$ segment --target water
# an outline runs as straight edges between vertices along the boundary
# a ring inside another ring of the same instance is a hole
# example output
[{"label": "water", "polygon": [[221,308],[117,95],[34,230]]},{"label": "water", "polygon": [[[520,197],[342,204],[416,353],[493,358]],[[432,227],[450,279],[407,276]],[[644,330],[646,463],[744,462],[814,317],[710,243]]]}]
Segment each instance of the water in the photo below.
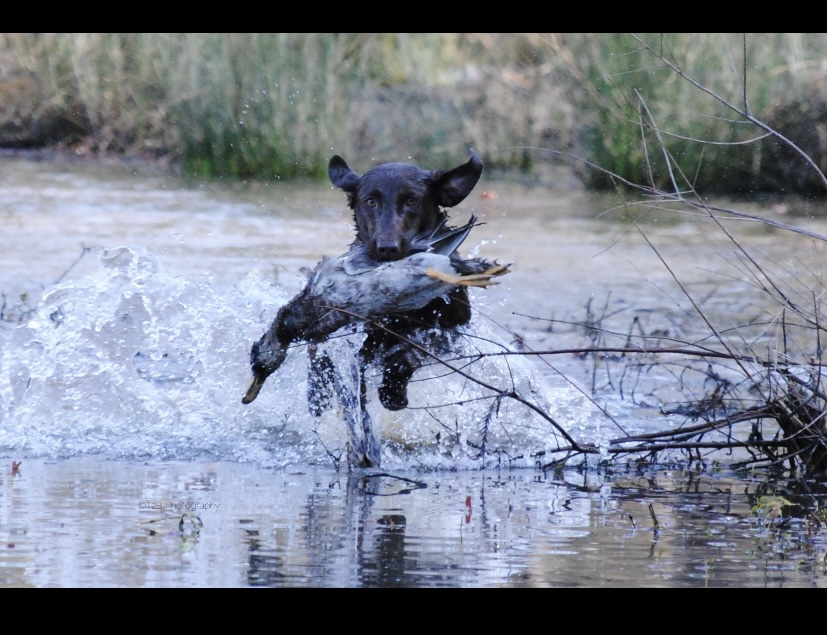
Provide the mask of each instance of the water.
[{"label": "water", "polygon": [[[132,461],[77,458],[59,461],[25,460],[14,477],[4,468],[0,509],[0,584],[8,586],[514,586],[737,586],[776,587],[825,586],[825,530],[809,529],[806,519],[794,517],[783,525],[758,519],[750,510],[767,490],[766,482],[749,478],[665,470],[611,477],[573,472],[554,478],[524,470],[406,473],[427,487],[392,477],[350,478],[329,468],[301,466],[269,471],[249,463]],[[657,532],[649,511],[650,503],[659,524]]]},{"label": "water", "polygon": [[[815,483],[805,495],[794,482],[773,484],[773,494],[799,497],[783,527],[752,512],[768,482],[741,474],[683,472],[656,468],[632,475],[590,470],[543,473],[535,466],[565,441],[549,421],[510,399],[493,408],[492,393],[436,364],[419,371],[412,386],[412,407],[397,414],[384,411],[373,398],[370,408],[383,449],[383,475],[348,474],[342,460],[348,438],[340,409],[313,420],[305,411],[306,353],[298,346],[251,406],[239,403],[250,379],[247,352],[278,310],[304,283],[299,271],[326,255],[342,253],[352,236],[342,193],[318,186],[184,184],[163,176],[136,176],[122,169],[42,164],[6,159],[1,164],[0,288],[5,295],[0,341],[0,542],[0,583],[11,585],[240,586],[750,585],[791,586],[824,584],[824,531],[811,519],[824,494]],[[579,191],[554,192],[481,182],[478,196],[454,212],[458,222],[474,211],[488,224],[475,229],[467,247],[488,258],[516,263],[499,287],[474,293],[477,314],[457,352],[499,352],[519,339],[532,348],[563,348],[588,341],[582,330],[569,326],[590,311],[607,311],[621,332],[636,318],[648,328],[690,329],[686,298],[634,226],[596,215],[610,204]],[[619,431],[651,430],[665,421],[659,410],[621,399],[605,384],[624,380],[595,372],[592,363],[570,356],[490,358],[468,364],[466,371],[501,389],[515,389],[580,441],[604,444]],[[732,265],[732,247],[694,218],[679,223],[665,217],[646,219],[646,232],[694,294],[707,295],[710,316],[767,309],[751,280]],[[799,280],[815,271],[807,257],[818,249],[812,241],[752,224],[741,235]],[[358,333],[328,344],[333,359],[343,366],[360,342]],[[649,502],[661,523],[654,532]],[[819,222],[798,219],[817,232]]]}]

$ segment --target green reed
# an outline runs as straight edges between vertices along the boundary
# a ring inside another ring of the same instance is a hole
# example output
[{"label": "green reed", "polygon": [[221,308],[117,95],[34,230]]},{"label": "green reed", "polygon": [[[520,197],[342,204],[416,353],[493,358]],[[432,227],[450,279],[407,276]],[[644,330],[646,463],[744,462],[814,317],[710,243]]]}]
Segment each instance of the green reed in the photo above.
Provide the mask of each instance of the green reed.
[{"label": "green reed", "polygon": [[[805,171],[803,164],[774,139],[743,118],[737,116],[716,97],[748,111],[785,134],[811,155],[825,153],[812,142],[819,124],[806,106],[825,90],[823,60],[827,54],[827,36],[820,34],[730,34],[642,34],[636,39],[628,35],[608,34],[598,37],[573,37],[566,41],[578,63],[568,66],[575,83],[586,88],[572,97],[586,115],[580,120],[579,153],[603,168],[636,183],[654,184],[659,189],[671,190],[673,176],[680,188],[689,183],[705,191],[752,191],[785,188],[779,176],[790,160]],[[587,182],[596,187],[611,187],[615,183],[608,172],[588,171]],[[661,55],[680,69],[679,73],[665,66],[657,56]],[[823,190],[814,175],[809,187]],[[668,154],[673,172],[671,176],[663,153]],[[821,159],[821,171],[827,170],[827,161]],[[710,92],[687,80],[691,78]]]}]

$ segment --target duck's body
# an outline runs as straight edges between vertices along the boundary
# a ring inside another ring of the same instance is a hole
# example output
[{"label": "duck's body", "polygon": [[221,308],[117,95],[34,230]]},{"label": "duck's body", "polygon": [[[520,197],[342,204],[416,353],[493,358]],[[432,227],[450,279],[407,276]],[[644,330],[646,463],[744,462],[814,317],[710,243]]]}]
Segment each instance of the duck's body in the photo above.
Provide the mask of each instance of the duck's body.
[{"label": "duck's body", "polygon": [[321,342],[336,331],[358,320],[370,320],[383,316],[422,308],[435,299],[446,295],[459,286],[485,287],[495,283],[492,278],[508,272],[508,266],[479,259],[462,259],[454,252],[477,222],[473,215],[468,224],[459,228],[441,227],[430,235],[419,238],[418,247],[423,250],[397,261],[382,262],[372,259],[363,245],[356,245],[349,252],[332,259],[323,259],[314,270],[306,287],[280,310],[270,328],[252,348],[251,361],[254,379],[242,402],[249,403],[255,399],[267,377],[278,369],[285,359],[288,346],[294,341]]}]

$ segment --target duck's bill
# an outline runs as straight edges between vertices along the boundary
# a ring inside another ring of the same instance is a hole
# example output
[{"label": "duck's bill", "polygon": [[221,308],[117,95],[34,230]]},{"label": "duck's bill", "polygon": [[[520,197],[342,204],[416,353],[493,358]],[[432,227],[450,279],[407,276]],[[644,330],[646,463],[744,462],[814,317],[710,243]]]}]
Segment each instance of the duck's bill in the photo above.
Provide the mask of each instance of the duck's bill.
[{"label": "duck's bill", "polygon": [[242,400],[242,404],[248,404],[255,400],[264,384],[266,378],[261,376],[254,376],[253,382],[251,384]]}]

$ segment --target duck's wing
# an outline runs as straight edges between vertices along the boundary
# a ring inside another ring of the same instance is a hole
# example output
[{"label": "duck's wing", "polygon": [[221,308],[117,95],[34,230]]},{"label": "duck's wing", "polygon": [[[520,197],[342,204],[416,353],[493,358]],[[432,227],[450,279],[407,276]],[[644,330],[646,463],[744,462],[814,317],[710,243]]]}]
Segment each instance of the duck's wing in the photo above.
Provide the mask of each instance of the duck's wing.
[{"label": "duck's wing", "polygon": [[468,223],[460,227],[447,227],[447,217],[443,219],[439,226],[432,231],[418,235],[413,241],[412,246],[414,251],[425,251],[445,255],[450,255],[463,243],[469,234],[472,228],[482,223],[478,222],[477,216],[472,214]]}]

